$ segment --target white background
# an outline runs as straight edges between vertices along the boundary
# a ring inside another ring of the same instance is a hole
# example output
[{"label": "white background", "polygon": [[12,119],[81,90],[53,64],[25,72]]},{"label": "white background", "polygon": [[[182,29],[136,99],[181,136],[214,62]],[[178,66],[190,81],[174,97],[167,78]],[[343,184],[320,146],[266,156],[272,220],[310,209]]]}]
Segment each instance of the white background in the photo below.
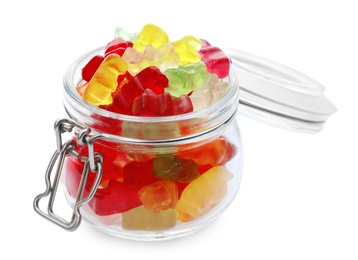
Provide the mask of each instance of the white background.
[{"label": "white background", "polygon": [[[0,5],[1,87],[1,185],[0,189],[1,223],[1,255],[7,259],[102,259],[223,259],[358,259],[358,168],[357,164],[358,60],[358,7],[353,5],[355,1],[308,0],[294,1],[226,1],[152,1],[43,1],[2,1]],[[65,115],[62,106],[62,77],[68,65],[81,54],[93,48],[104,45],[113,38],[115,27],[122,26],[133,32],[138,31],[148,22],[160,25],[174,40],[189,33],[221,47],[232,47],[285,64],[317,80],[326,87],[326,94],[339,109],[328,121],[323,131],[315,135],[299,134],[271,127],[247,118],[238,117],[244,141],[245,156],[244,171],[240,191],[234,202],[212,226],[191,236],[164,242],[136,242],[117,238],[101,233],[84,222],[76,232],[67,232],[38,216],[31,207],[34,197],[45,189],[44,172],[56,145],[53,124],[56,119]]]}]

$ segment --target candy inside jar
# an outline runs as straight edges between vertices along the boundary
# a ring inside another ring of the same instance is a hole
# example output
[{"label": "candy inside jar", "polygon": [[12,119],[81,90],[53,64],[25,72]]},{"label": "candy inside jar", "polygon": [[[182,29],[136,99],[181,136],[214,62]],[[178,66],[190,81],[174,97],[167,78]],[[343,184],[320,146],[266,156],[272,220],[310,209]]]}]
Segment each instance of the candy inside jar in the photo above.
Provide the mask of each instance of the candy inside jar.
[{"label": "candy inside jar", "polygon": [[[101,181],[94,196],[87,205],[83,207],[83,215],[91,215],[92,220],[98,224],[112,227],[116,225],[123,230],[133,230],[160,231],[191,222],[207,214],[222,201],[227,194],[228,185],[236,173],[232,173],[226,164],[238,154],[237,147],[223,135],[209,141],[207,140],[192,144],[179,145],[174,152],[172,147],[163,147],[157,151],[155,147],[145,146],[132,150],[128,147],[121,148],[119,143],[97,142],[94,149],[103,156],[103,173]],[[67,191],[67,197],[71,203],[76,198],[84,166],[84,162],[73,156],[66,158],[64,169],[64,185]],[[89,172],[85,188],[84,196],[86,196],[91,188],[96,177],[95,173]],[[77,153],[87,157],[86,146],[77,145]]]},{"label": "candy inside jar", "polygon": [[[235,117],[238,104],[238,88],[235,77],[230,68],[230,61],[223,51],[205,41],[189,35],[172,42],[162,28],[147,23],[138,34],[130,34],[118,29],[116,38],[103,47],[85,54],[70,67],[65,76],[65,92],[64,104],[69,117],[89,127],[93,151],[101,157],[102,176],[90,201],[81,207],[81,214],[84,219],[103,231],[117,236],[141,240],[167,239],[189,234],[206,226],[219,216],[231,203],[239,189],[242,169],[242,155],[241,138]],[[77,197],[86,162],[91,150],[81,140],[81,135],[74,131],[73,138],[73,151],[64,161],[62,180],[68,202],[73,206]],[[96,173],[89,169],[81,196],[86,197],[96,183]]]}]

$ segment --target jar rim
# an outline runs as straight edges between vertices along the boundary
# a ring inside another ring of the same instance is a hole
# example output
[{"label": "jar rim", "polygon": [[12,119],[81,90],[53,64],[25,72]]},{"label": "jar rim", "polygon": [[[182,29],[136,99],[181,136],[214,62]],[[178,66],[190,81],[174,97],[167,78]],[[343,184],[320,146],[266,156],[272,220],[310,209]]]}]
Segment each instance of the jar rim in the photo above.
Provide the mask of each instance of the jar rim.
[{"label": "jar rim", "polygon": [[[169,122],[181,120],[187,120],[204,116],[204,115],[213,113],[218,111],[224,107],[229,105],[234,105],[238,106],[238,99],[239,85],[234,70],[231,65],[229,73],[226,79],[229,84],[228,90],[226,92],[219,100],[209,106],[196,111],[178,115],[166,116],[135,116],[116,113],[97,107],[85,101],[79,94],[76,89],[77,85],[81,82],[75,82],[75,71],[81,71],[83,67],[93,55],[103,54],[104,46],[101,46],[85,53],[74,61],[68,68],[65,73],[63,78],[64,90],[66,97],[74,101],[83,108],[91,112],[99,115],[108,118],[130,122],[157,123],[158,122]],[[232,99],[235,103],[233,104]]]}]

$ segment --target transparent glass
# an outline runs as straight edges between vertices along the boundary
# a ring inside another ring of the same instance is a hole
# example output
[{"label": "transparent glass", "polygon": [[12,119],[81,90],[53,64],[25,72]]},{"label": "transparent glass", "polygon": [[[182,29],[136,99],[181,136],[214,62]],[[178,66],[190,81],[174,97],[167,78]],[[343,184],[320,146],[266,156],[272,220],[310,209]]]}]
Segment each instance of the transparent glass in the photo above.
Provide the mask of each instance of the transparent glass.
[{"label": "transparent glass", "polygon": [[[64,106],[69,117],[89,127],[93,135],[100,134],[101,138],[94,141],[94,150],[103,157],[103,174],[101,182],[92,200],[80,209],[83,219],[102,231],[120,237],[138,240],[164,240],[186,235],[204,228],[222,214],[235,198],[240,186],[243,162],[243,151],[240,131],[236,121],[239,88],[232,70],[226,80],[230,84],[226,94],[218,101],[206,108],[187,114],[162,117],[146,117],[130,116],[113,113],[94,106],[84,101],[75,89],[81,81],[81,70],[92,56],[103,52],[103,48],[98,48],[83,55],[70,66],[64,77]],[[83,162],[73,155],[65,159],[62,180],[67,200],[72,207],[77,194],[79,181],[82,174]],[[85,195],[94,180],[93,173],[89,172],[85,191]],[[77,143],[75,152],[86,157],[86,149]]]}]

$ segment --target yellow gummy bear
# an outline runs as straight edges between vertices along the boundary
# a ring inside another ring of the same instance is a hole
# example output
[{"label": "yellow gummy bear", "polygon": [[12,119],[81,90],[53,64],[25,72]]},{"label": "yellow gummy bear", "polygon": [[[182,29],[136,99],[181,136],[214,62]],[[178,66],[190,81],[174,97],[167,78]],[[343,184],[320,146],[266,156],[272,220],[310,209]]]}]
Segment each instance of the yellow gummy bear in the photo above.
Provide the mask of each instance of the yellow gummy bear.
[{"label": "yellow gummy bear", "polygon": [[184,37],[177,41],[171,42],[170,44],[174,46],[175,50],[179,55],[180,59],[180,65],[185,65],[191,63],[197,63],[201,61],[201,57],[198,52],[201,48],[202,46],[202,42],[198,39],[193,36],[188,35]]},{"label": "yellow gummy bear", "polygon": [[185,222],[192,220],[200,216],[205,214],[222,200],[226,194],[227,190],[227,182],[232,178],[232,174],[226,168],[222,166],[215,166],[210,169],[203,174],[198,178],[192,181],[184,190],[182,194],[180,199],[177,204],[178,220]]},{"label": "yellow gummy bear", "polygon": [[163,210],[158,213],[154,213],[144,208],[144,206],[140,206],[138,207],[122,213],[123,220],[122,225],[123,229],[132,230],[162,230],[170,228],[176,225],[176,219],[177,221],[176,213],[176,209],[171,209]]},{"label": "yellow gummy bear", "polygon": [[137,50],[138,51],[143,51],[146,46],[150,44],[155,48],[157,48],[169,42],[169,38],[168,36],[162,29],[155,25],[151,24],[146,24],[138,35],[133,44],[133,48]]},{"label": "yellow gummy bear", "polygon": [[117,88],[118,84],[117,80],[118,76],[124,74],[127,70],[128,65],[119,55],[115,54],[109,54],[103,61],[89,82],[83,94],[83,98],[88,102],[96,106],[103,105],[111,104],[113,100],[111,93]]}]

